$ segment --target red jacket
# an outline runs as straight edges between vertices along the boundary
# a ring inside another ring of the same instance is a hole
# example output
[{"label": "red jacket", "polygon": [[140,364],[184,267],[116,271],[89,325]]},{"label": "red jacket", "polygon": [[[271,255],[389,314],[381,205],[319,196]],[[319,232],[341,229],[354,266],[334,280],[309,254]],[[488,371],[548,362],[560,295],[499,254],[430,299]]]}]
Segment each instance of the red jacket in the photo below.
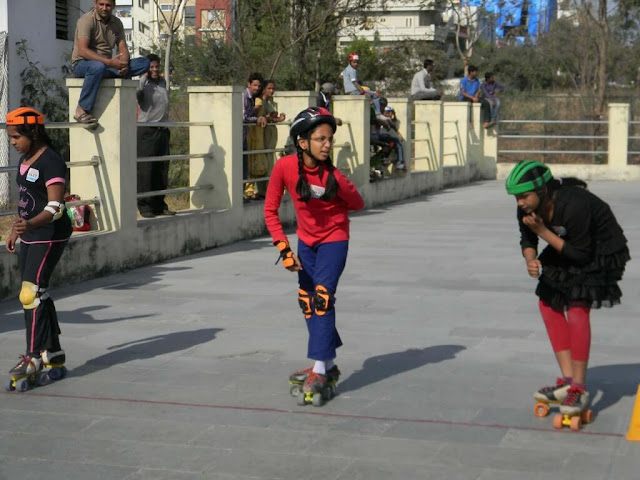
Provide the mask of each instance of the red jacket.
[{"label": "red jacket", "polygon": [[304,166],[304,173],[312,191],[312,196],[307,203],[300,201],[299,196],[296,192],[296,185],[299,178],[297,154],[281,157],[276,163],[270,177],[265,203],[264,212],[266,225],[275,243],[281,240],[287,240],[278,215],[278,211],[285,188],[289,193],[296,212],[298,238],[308,245],[313,246],[320,243],[349,240],[349,225],[348,210],[361,210],[364,206],[363,200],[353,183],[348,180],[339,170],[334,169],[334,175],[338,183],[338,194],[328,202],[315,197],[321,196],[324,191],[328,175],[325,169],[321,179],[318,175],[319,167],[311,169]]}]

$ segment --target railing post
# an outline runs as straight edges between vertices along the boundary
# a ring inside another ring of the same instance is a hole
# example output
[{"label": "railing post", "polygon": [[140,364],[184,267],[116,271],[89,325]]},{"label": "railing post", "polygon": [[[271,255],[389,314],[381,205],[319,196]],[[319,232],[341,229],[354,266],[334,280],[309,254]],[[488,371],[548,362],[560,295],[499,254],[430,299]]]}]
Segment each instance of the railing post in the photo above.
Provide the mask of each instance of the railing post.
[{"label": "railing post", "polygon": [[623,104],[615,103],[609,105],[609,110],[608,115],[609,119],[608,132],[608,168],[611,170],[626,169],[628,162],[628,148],[629,126],[629,104]]},{"label": "railing post", "polygon": [[413,147],[411,141],[410,143],[412,127],[411,123],[413,119],[412,104],[411,100],[406,97],[394,97],[388,99],[389,106],[393,107],[395,112],[396,117],[399,121],[399,132],[402,136],[404,140],[402,143],[404,153],[405,163],[409,169],[411,163]]},{"label": "railing post", "polygon": [[481,124],[481,103],[473,103],[471,112],[472,118],[467,137],[468,149],[468,159],[467,163],[471,169],[472,178],[476,173],[482,158],[482,148],[483,130],[487,130]]},{"label": "railing post", "polygon": [[468,137],[470,118],[470,110],[468,102],[445,102],[443,105],[443,144],[443,166],[463,166],[468,164]]},{"label": "railing post", "polygon": [[480,165],[478,167],[478,177],[484,179],[495,179],[497,175],[498,143],[499,128],[498,125],[489,129],[484,129],[481,150],[481,155],[482,157]]},{"label": "railing post", "polygon": [[[335,143],[333,159],[335,166],[349,177],[360,189],[369,183],[370,169],[370,102],[367,96],[342,95],[333,97],[333,114],[344,122],[343,126],[338,127],[335,137]],[[352,148],[339,148],[341,144],[349,143]]]},{"label": "railing post", "polygon": [[414,146],[415,156],[414,171],[436,171],[441,169],[443,156],[443,143],[442,139],[443,127],[443,103],[440,101],[423,101],[414,101],[415,141]]},{"label": "railing post", "polygon": [[[70,170],[70,184],[71,192],[86,200],[98,195],[101,200],[100,206],[105,230],[134,230],[137,224],[136,145],[136,93],[137,81],[117,79],[108,79],[101,82],[95,108],[90,113],[99,120],[99,126],[94,130],[82,128],[69,128],[71,161],[86,161],[97,155],[101,159],[98,167],[78,167]],[[69,92],[69,121],[74,122],[73,117],[79,98],[84,79],[66,79]]]},{"label": "railing post", "polygon": [[200,159],[191,159],[190,164],[190,186],[213,184],[213,190],[198,190],[191,193],[191,206],[196,208],[223,210],[242,207],[243,186],[242,169],[242,93],[244,88],[237,86],[188,87],[189,103],[189,121],[212,122],[214,127],[202,126],[190,126],[189,131],[191,153],[209,152],[210,156]]}]

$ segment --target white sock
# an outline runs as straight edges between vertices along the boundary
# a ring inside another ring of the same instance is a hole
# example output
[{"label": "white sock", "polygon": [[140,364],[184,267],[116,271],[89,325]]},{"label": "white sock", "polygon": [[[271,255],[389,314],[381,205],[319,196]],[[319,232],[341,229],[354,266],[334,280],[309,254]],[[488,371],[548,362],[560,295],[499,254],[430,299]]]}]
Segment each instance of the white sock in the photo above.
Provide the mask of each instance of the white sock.
[{"label": "white sock", "polygon": [[331,370],[335,365],[333,359],[332,359],[325,362],[325,367],[327,371]]},{"label": "white sock", "polygon": [[313,368],[313,372],[324,375],[326,374],[326,362],[322,361],[315,361],[314,367]]}]

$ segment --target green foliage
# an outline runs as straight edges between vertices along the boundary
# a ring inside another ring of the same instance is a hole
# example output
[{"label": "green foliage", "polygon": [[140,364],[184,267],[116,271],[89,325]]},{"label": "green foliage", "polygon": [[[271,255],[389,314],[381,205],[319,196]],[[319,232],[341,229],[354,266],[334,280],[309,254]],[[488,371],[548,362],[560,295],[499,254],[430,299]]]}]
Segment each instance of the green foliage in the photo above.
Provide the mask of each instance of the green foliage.
[{"label": "green foliage", "polygon": [[[26,62],[27,66],[21,71],[20,76],[22,86],[20,102],[22,106],[29,106],[35,108],[45,115],[46,121],[51,122],[64,122],[68,120],[68,94],[61,81],[48,76],[55,68],[42,66],[39,61],[33,61],[28,57],[33,50],[27,46],[27,40],[23,39],[17,43],[17,56]],[[65,160],[69,160],[69,135],[67,129],[48,130],[54,149],[60,153]],[[69,73],[65,67],[61,67],[63,74]]]}]

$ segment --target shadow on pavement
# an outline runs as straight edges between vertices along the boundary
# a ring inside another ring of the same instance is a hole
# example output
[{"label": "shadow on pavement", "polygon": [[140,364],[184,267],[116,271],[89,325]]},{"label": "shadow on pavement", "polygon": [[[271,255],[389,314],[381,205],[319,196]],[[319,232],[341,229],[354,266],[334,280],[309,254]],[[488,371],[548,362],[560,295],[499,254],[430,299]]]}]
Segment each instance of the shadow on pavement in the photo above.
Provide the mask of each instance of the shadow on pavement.
[{"label": "shadow on pavement", "polygon": [[597,393],[601,391],[601,395],[597,402],[592,404],[592,409],[598,413],[616,404],[624,396],[635,397],[640,379],[640,364],[616,364],[614,365],[609,365],[590,367],[587,372],[587,387],[591,394],[591,398],[595,398]]},{"label": "shadow on pavement", "polygon": [[339,384],[338,390],[340,394],[359,389],[365,386],[378,382],[395,375],[419,368],[425,365],[452,359],[461,351],[467,348],[460,345],[439,345],[420,349],[413,349],[371,357],[365,360],[362,368],[356,371]]},{"label": "shadow on pavement", "polygon": [[191,348],[197,345],[203,344],[215,339],[216,334],[223,330],[219,328],[210,328],[191,331],[178,332],[150,337],[112,346],[107,349],[113,351],[92,359],[84,364],[69,371],[69,375],[76,377],[94,373],[111,367],[120,364],[135,360],[147,359]]}]

